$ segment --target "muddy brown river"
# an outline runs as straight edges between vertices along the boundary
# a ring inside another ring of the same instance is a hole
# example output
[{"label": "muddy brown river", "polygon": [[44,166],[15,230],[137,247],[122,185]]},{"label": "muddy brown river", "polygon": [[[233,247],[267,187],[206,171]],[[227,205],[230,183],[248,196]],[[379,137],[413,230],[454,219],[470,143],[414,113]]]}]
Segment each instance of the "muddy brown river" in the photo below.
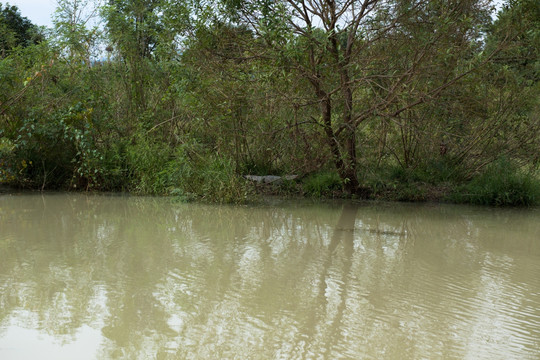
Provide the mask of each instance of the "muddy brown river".
[{"label": "muddy brown river", "polygon": [[356,203],[271,200],[259,206],[221,206],[177,203],[165,198],[72,194],[22,194],[0,194],[0,359],[446,359],[540,359],[540,209],[505,209],[427,204]]}]

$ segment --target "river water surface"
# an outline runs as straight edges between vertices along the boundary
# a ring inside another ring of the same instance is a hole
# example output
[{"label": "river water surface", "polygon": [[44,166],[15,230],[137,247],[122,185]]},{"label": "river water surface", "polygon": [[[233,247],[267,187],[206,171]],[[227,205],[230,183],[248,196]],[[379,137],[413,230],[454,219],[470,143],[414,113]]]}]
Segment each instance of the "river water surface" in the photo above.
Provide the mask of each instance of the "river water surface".
[{"label": "river water surface", "polygon": [[0,194],[0,359],[416,359],[540,359],[540,210],[497,209],[442,205],[317,203],[280,201],[262,206],[220,206],[172,203],[170,199],[76,194]]}]

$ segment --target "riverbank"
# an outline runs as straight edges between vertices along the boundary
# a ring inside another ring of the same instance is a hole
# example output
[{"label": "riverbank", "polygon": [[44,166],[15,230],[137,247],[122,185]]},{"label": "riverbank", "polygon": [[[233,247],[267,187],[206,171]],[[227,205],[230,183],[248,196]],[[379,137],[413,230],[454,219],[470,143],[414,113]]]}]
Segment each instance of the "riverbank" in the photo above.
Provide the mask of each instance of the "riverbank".
[{"label": "riverbank", "polygon": [[[178,183],[174,186],[163,187],[163,183],[159,186],[150,183],[142,184],[132,184],[128,187],[108,190],[101,189],[97,186],[66,186],[54,189],[59,191],[104,193],[123,192],[135,195],[150,195],[167,196],[183,202],[228,203],[238,204],[245,203],[257,203],[268,196],[286,199],[311,199],[326,200],[337,199],[386,201],[390,202],[445,203],[499,206],[535,206],[540,204],[540,180],[536,174],[502,168],[500,164],[494,164],[484,173],[468,181],[459,182],[455,181],[438,182],[406,176],[392,176],[366,179],[357,193],[351,194],[345,192],[338,174],[331,172],[322,172],[304,176],[286,177],[272,176],[273,181],[269,182],[249,180],[245,177],[229,173],[228,177],[216,172],[211,181],[201,173],[190,182]],[[22,190],[43,190],[28,186],[22,186],[16,183],[12,186],[0,183],[0,193],[16,192]]]},{"label": "riverbank", "polygon": [[269,184],[255,184],[255,193],[260,193],[289,196],[293,195],[314,198],[346,198],[406,202],[430,202],[485,205],[494,206],[532,206],[540,204],[540,178],[538,172],[530,171],[525,171],[514,166],[505,160],[500,160],[487,167],[484,171],[469,179],[464,179],[457,176],[444,178],[439,174],[420,171],[383,171],[366,176],[357,194],[349,194],[345,192],[340,179],[336,173],[328,172],[317,173],[302,178],[297,182],[285,181],[275,185]]}]

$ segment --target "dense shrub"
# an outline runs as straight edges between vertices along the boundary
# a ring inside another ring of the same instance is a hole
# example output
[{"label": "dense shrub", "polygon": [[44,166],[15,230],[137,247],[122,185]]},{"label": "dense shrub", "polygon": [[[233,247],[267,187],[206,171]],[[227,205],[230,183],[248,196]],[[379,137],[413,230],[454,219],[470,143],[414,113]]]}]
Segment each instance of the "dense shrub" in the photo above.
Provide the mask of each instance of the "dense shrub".
[{"label": "dense shrub", "polygon": [[40,119],[37,115],[24,120],[17,137],[13,142],[12,150],[5,160],[17,176],[10,179],[13,184],[21,187],[58,188],[91,188],[95,185],[102,170],[100,166],[101,157],[93,142],[93,131],[91,119],[91,109],[87,109],[79,105],[59,111]]},{"label": "dense shrub", "polygon": [[185,143],[176,147],[165,147],[157,143],[152,143],[147,140],[141,139],[138,143],[129,146],[126,153],[127,159],[127,170],[130,175],[128,188],[133,192],[143,194],[172,195],[183,201],[189,201],[195,199],[212,202],[232,203],[246,200],[248,193],[246,183],[235,171],[234,162],[229,158],[207,152],[197,143],[193,141]]},{"label": "dense shrub", "polygon": [[465,185],[460,187],[451,195],[450,200],[457,202],[485,205],[506,206],[526,206],[540,203],[540,181],[534,173],[530,172],[525,172],[507,159],[502,158],[492,164],[481,174],[473,179]]},{"label": "dense shrub", "polygon": [[10,182],[15,179],[15,175],[12,169],[9,165],[9,163],[12,158],[14,147],[13,143],[8,139],[4,137],[1,137],[1,131],[0,133],[0,183],[5,182]]},{"label": "dense shrub", "polygon": [[303,188],[305,193],[311,196],[317,197],[326,196],[331,196],[333,192],[338,191],[342,189],[342,182],[339,176],[336,172],[322,172],[313,174],[306,178],[303,183]]}]

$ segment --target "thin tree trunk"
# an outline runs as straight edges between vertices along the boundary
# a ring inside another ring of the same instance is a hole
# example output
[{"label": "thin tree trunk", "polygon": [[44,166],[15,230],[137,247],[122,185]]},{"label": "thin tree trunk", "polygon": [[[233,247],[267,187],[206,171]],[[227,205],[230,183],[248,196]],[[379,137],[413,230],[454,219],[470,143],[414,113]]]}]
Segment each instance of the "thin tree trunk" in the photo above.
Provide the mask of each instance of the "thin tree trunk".
[{"label": "thin tree trunk", "polygon": [[359,187],[359,183],[356,170],[357,161],[356,144],[357,146],[356,137],[356,129],[354,126],[352,118],[353,95],[349,83],[349,77],[346,68],[342,67],[340,68],[341,75],[342,89],[344,100],[344,108],[343,121],[347,127],[348,133],[346,134],[345,149],[347,156],[345,160],[341,176],[345,183],[345,190],[350,194],[356,194]]}]

